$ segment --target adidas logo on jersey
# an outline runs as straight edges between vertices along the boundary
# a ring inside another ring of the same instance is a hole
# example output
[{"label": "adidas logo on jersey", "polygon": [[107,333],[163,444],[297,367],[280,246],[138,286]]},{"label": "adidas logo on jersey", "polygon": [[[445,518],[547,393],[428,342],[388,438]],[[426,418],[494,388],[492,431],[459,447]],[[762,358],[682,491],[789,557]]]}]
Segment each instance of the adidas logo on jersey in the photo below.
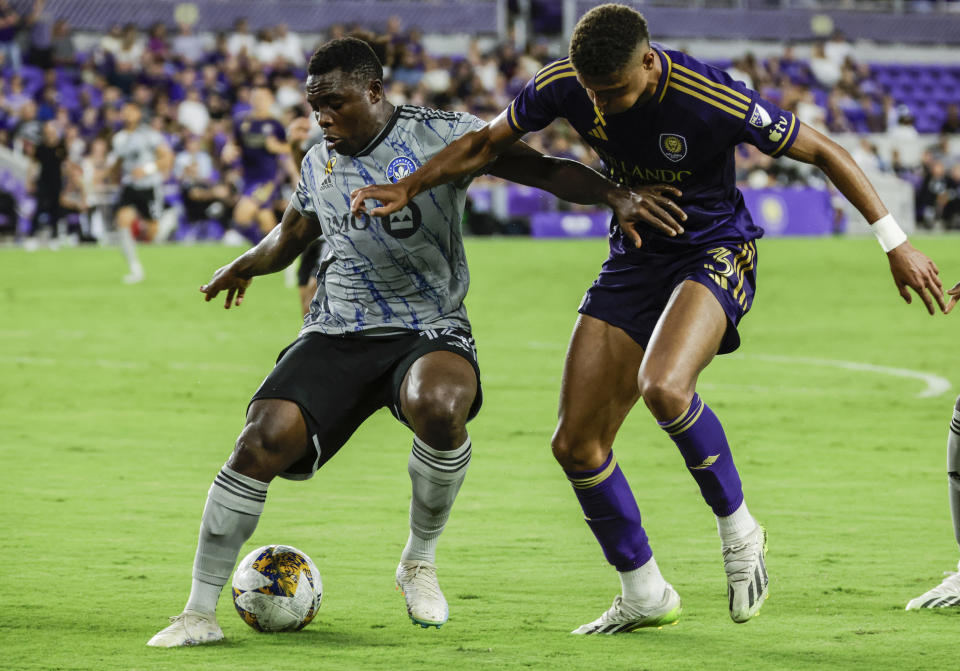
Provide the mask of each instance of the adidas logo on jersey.
[{"label": "adidas logo on jersey", "polygon": [[608,137],[603,129],[602,125],[598,125],[588,132],[590,136],[604,141],[608,141]]}]

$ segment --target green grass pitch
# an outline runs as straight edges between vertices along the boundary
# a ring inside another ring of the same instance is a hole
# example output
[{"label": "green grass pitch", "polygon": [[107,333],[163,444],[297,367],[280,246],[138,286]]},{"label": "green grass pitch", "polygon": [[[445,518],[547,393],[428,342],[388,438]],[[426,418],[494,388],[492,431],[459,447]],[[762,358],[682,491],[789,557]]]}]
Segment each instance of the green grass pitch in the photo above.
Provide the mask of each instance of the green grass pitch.
[{"label": "green grass pitch", "polygon": [[[958,559],[946,501],[945,442],[951,409],[960,385],[960,315],[928,317],[921,305],[905,306],[893,287],[882,252],[872,239],[761,240],[758,298],[742,326],[743,346],[736,354],[716,359],[701,379],[700,392],[723,421],[738,461],[751,511],[768,527],[771,597],[758,618],[740,626],[729,621],[716,526],[676,450],[640,404],[628,419],[614,449],[636,493],[661,570],[684,598],[684,614],[679,625],[616,637],[573,637],[567,632],[607,609],[618,588],[549,449],[564,352],[580,298],[605,257],[605,241],[469,240],[473,286],[467,302],[478,342],[486,401],[472,426],[474,461],[439,548],[440,576],[452,613],[442,630],[412,627],[391,581],[407,532],[409,433],[381,410],[311,482],[275,481],[257,532],[242,552],[267,543],[290,543],[309,553],[321,569],[326,597],[316,621],[299,634],[263,635],[243,624],[224,595],[218,612],[227,642],[207,648],[160,650],[143,645],[185,602],[200,515],[210,481],[233,447],[249,397],[299,326],[296,294],[278,276],[256,279],[240,310],[205,304],[196,288],[236,252],[219,246],[143,248],[148,278],[141,286],[123,286],[123,262],[116,249],[0,250],[0,531],[6,554],[0,569],[0,668],[5,669],[634,669],[954,669],[960,612],[903,612],[906,601],[936,584]],[[917,238],[916,243],[940,264],[946,284],[960,279],[960,238]],[[935,374],[955,386],[929,396],[931,380],[848,366],[849,362]]]}]

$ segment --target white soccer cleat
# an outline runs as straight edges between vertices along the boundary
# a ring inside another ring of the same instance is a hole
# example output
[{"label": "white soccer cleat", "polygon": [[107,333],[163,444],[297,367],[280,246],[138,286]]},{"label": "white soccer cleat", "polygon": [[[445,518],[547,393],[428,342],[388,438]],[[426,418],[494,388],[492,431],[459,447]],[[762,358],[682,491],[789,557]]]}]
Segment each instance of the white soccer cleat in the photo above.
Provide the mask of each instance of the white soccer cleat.
[{"label": "white soccer cleat", "polygon": [[134,268],[131,272],[124,276],[123,281],[126,284],[134,284],[142,282],[145,278],[145,271],[141,268]]},{"label": "white soccer cleat", "polygon": [[906,606],[905,610],[916,610],[929,608],[955,607],[960,605],[960,564],[958,564],[958,572],[944,572],[945,578],[939,585],[910,601]]},{"label": "white soccer cleat", "polygon": [[224,637],[223,633],[213,614],[207,614],[194,611],[185,611],[179,615],[170,618],[171,624],[156,634],[148,641],[147,645],[155,647],[176,647],[201,645],[221,641]]},{"label": "white soccer cleat", "polygon": [[404,595],[409,616],[414,624],[418,624],[424,628],[431,626],[439,627],[447,622],[449,613],[448,605],[438,583],[435,564],[424,561],[410,561],[402,560],[398,566],[396,573],[396,586]]},{"label": "white soccer cleat", "polygon": [[769,582],[764,560],[767,547],[766,540],[766,530],[758,523],[755,529],[743,542],[733,546],[722,546],[722,554],[727,578],[730,615],[734,622],[740,623],[745,622],[757,614],[769,594],[768,586]]},{"label": "white soccer cleat", "polygon": [[579,635],[602,634],[610,635],[630,632],[640,628],[649,627],[661,627],[668,624],[677,624],[682,611],[682,603],[679,595],[673,587],[668,583],[664,592],[663,598],[660,603],[644,612],[625,606],[620,595],[615,597],[612,607],[602,614],[597,620],[581,626],[570,633]]}]

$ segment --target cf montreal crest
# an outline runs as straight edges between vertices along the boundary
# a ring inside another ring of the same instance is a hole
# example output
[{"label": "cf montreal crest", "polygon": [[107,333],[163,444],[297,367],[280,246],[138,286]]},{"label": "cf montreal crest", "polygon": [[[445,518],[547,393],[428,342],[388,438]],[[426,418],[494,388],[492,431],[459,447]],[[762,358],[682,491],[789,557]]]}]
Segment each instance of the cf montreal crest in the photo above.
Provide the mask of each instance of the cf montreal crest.
[{"label": "cf montreal crest", "polygon": [[386,232],[394,238],[403,239],[411,236],[421,227],[421,212],[418,206],[412,200],[403,208],[386,216],[379,218],[382,226]]},{"label": "cf montreal crest", "polygon": [[686,156],[687,152],[687,143],[683,136],[675,134],[664,133],[660,135],[660,141],[659,143],[661,151],[666,158],[673,162],[678,162]]},{"label": "cf montreal crest", "polygon": [[403,156],[398,156],[391,160],[387,167],[386,174],[391,183],[395,183],[399,180],[407,176],[416,170],[416,165],[410,158]]}]

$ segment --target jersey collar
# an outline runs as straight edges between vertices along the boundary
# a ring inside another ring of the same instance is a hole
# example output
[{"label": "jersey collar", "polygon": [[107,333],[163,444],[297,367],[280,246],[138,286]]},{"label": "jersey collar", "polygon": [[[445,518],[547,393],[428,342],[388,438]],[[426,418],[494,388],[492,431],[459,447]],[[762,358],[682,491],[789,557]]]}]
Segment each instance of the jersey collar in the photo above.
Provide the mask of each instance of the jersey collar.
[{"label": "jersey collar", "polygon": [[372,140],[362,149],[353,156],[358,157],[365,156],[369,154],[382,142],[395,126],[399,116],[401,106],[397,105],[387,122]]},{"label": "jersey collar", "polygon": [[673,67],[672,61],[663,49],[651,44],[651,48],[656,52],[660,60],[661,66],[661,73],[656,90],[652,98],[646,102],[653,102],[658,105],[663,99]]}]

